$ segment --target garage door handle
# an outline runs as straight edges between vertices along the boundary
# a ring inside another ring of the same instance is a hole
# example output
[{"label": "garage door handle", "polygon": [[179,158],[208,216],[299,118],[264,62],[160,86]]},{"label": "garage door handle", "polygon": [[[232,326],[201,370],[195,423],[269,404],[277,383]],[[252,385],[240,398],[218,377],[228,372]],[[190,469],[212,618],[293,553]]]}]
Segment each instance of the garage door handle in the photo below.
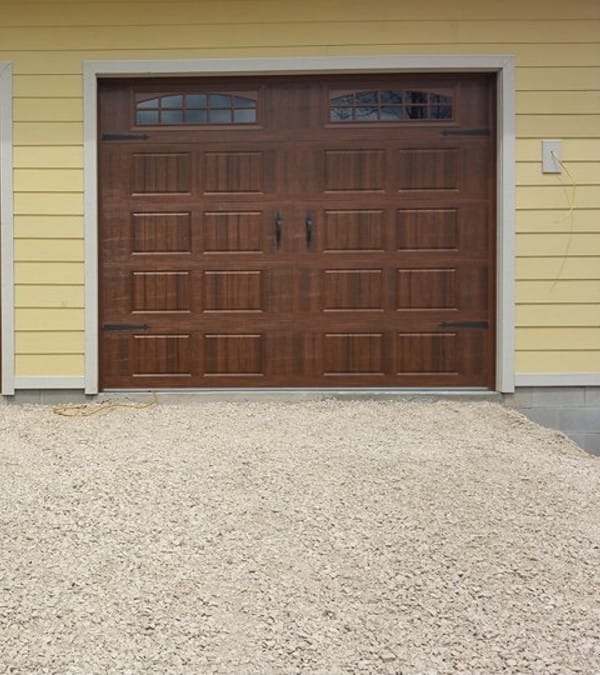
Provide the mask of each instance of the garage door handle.
[{"label": "garage door handle", "polygon": [[282,234],[282,229],[283,221],[279,213],[277,213],[275,221],[275,229],[276,247],[279,248],[281,244]]},{"label": "garage door handle", "polygon": [[310,213],[308,213],[305,220],[306,232],[306,241],[307,247],[310,247],[312,243],[313,227],[313,222],[312,217]]}]

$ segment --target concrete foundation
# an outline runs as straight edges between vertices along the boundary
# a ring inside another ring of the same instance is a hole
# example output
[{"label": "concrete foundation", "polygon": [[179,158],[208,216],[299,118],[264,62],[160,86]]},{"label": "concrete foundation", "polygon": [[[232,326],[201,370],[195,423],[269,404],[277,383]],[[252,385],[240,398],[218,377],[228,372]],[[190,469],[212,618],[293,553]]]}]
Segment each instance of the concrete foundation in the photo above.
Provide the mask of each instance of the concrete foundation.
[{"label": "concrete foundation", "polygon": [[562,431],[587,451],[600,456],[600,387],[532,387],[530,388],[520,388],[513,394],[504,396],[505,404],[515,408],[539,424]]}]

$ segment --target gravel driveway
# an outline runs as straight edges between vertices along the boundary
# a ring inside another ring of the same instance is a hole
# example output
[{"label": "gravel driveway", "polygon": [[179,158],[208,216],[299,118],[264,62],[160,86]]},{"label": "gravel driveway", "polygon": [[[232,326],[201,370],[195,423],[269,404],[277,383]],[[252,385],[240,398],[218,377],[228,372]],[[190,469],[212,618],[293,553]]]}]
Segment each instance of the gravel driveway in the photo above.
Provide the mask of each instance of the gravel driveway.
[{"label": "gravel driveway", "polygon": [[86,418],[61,418],[46,406],[0,406],[0,673],[403,673],[600,673],[600,462],[557,433],[537,426],[517,413],[492,403],[324,401],[299,403],[209,403],[185,406],[164,404],[144,411],[122,410]]}]

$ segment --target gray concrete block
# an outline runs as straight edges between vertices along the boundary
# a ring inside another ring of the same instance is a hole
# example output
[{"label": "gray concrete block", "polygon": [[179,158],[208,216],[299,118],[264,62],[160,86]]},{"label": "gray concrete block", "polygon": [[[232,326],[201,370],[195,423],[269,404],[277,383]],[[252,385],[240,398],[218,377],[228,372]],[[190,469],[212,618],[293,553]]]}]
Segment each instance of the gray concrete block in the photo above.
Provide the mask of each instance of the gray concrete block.
[{"label": "gray concrete block", "polygon": [[533,388],[517,388],[513,394],[504,394],[504,401],[506,405],[516,408],[528,408],[532,407],[532,402]]},{"label": "gray concrete block", "polygon": [[600,433],[600,408],[589,407],[581,408],[561,408],[558,417],[558,427],[568,432],[571,431],[586,433]]},{"label": "gray concrete block", "polygon": [[13,396],[7,397],[8,404],[41,404],[41,390],[17,390]]},{"label": "gray concrete block", "polygon": [[519,411],[538,424],[547,427],[555,429],[559,429],[559,410],[555,408],[519,408]]},{"label": "gray concrete block", "polygon": [[92,397],[88,397],[80,390],[74,390],[66,389],[64,390],[17,390],[14,396],[7,397],[8,402],[12,404],[36,404],[53,405],[69,403],[83,403],[92,399]]},{"label": "gray concrete block", "polygon": [[532,390],[532,407],[546,407],[555,406],[566,407],[564,406],[573,407],[584,406],[585,402],[585,387],[539,387]]},{"label": "gray concrete block", "polygon": [[52,405],[68,403],[74,403],[78,404],[93,401],[93,397],[87,397],[82,390],[42,390],[41,402],[46,405]]},{"label": "gray concrete block", "polygon": [[595,406],[600,408],[600,386],[596,387],[585,387],[585,406]]}]

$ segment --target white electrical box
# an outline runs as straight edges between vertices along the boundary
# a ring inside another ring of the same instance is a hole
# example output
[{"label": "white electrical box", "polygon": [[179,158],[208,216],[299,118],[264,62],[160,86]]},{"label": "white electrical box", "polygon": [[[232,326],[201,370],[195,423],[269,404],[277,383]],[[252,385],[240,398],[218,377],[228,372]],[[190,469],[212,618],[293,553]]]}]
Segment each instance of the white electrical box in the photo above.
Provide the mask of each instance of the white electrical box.
[{"label": "white electrical box", "polygon": [[560,162],[562,161],[562,140],[550,139],[548,140],[542,140],[542,173],[556,173],[560,174],[562,170]]}]

